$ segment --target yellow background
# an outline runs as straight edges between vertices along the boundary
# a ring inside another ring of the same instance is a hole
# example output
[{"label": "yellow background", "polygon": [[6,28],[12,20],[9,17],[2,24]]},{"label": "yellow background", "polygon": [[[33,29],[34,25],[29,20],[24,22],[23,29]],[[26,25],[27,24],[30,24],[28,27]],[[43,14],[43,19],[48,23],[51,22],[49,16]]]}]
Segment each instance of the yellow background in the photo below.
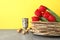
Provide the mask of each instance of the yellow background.
[{"label": "yellow background", "polygon": [[[26,18],[29,18],[29,22],[31,21],[31,17],[34,16],[34,12],[40,5],[43,5],[49,8],[55,12],[55,13],[57,13],[57,15],[59,15],[60,16],[60,0],[0,0],[0,29],[18,29],[18,28],[22,28],[22,22],[21,21],[23,20],[21,18],[25,18],[26,17]],[[29,23],[30,24],[30,23]],[[30,25],[29,25],[30,26]]]}]

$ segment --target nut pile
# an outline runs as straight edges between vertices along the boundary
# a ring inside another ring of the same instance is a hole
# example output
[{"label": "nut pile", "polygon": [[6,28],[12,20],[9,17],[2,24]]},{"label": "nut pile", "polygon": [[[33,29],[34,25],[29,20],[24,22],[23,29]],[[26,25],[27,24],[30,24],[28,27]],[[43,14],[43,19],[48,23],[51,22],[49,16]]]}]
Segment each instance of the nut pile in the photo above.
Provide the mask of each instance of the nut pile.
[{"label": "nut pile", "polygon": [[29,33],[29,29],[23,29],[21,28],[17,30],[18,33],[22,33],[24,35],[28,33]]}]

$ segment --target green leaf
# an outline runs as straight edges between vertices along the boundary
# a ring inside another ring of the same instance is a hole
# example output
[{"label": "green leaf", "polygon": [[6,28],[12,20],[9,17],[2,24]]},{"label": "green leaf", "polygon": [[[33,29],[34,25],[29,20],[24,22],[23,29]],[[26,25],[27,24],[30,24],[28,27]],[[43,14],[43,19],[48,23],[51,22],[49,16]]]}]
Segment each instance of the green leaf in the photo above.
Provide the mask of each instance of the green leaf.
[{"label": "green leaf", "polygon": [[47,22],[48,20],[46,18],[42,17],[41,16],[40,20],[43,21]]}]

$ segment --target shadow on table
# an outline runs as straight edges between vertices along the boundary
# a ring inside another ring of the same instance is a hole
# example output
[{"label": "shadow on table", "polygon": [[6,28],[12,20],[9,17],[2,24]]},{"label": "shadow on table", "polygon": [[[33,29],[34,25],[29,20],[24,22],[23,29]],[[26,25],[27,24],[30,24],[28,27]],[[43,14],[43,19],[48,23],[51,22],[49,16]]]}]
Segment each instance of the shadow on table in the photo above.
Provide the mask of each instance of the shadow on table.
[{"label": "shadow on table", "polygon": [[51,36],[39,35],[33,35],[36,36],[41,37],[52,38],[60,38],[60,36]]}]

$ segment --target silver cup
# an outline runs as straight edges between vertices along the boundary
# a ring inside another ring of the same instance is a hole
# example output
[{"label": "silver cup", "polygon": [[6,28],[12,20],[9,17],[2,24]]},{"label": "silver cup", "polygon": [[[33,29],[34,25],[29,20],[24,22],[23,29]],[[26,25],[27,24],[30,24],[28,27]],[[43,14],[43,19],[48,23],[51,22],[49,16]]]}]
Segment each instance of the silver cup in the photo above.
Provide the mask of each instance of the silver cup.
[{"label": "silver cup", "polygon": [[28,18],[22,18],[22,25],[24,29],[27,29],[28,27]]}]

